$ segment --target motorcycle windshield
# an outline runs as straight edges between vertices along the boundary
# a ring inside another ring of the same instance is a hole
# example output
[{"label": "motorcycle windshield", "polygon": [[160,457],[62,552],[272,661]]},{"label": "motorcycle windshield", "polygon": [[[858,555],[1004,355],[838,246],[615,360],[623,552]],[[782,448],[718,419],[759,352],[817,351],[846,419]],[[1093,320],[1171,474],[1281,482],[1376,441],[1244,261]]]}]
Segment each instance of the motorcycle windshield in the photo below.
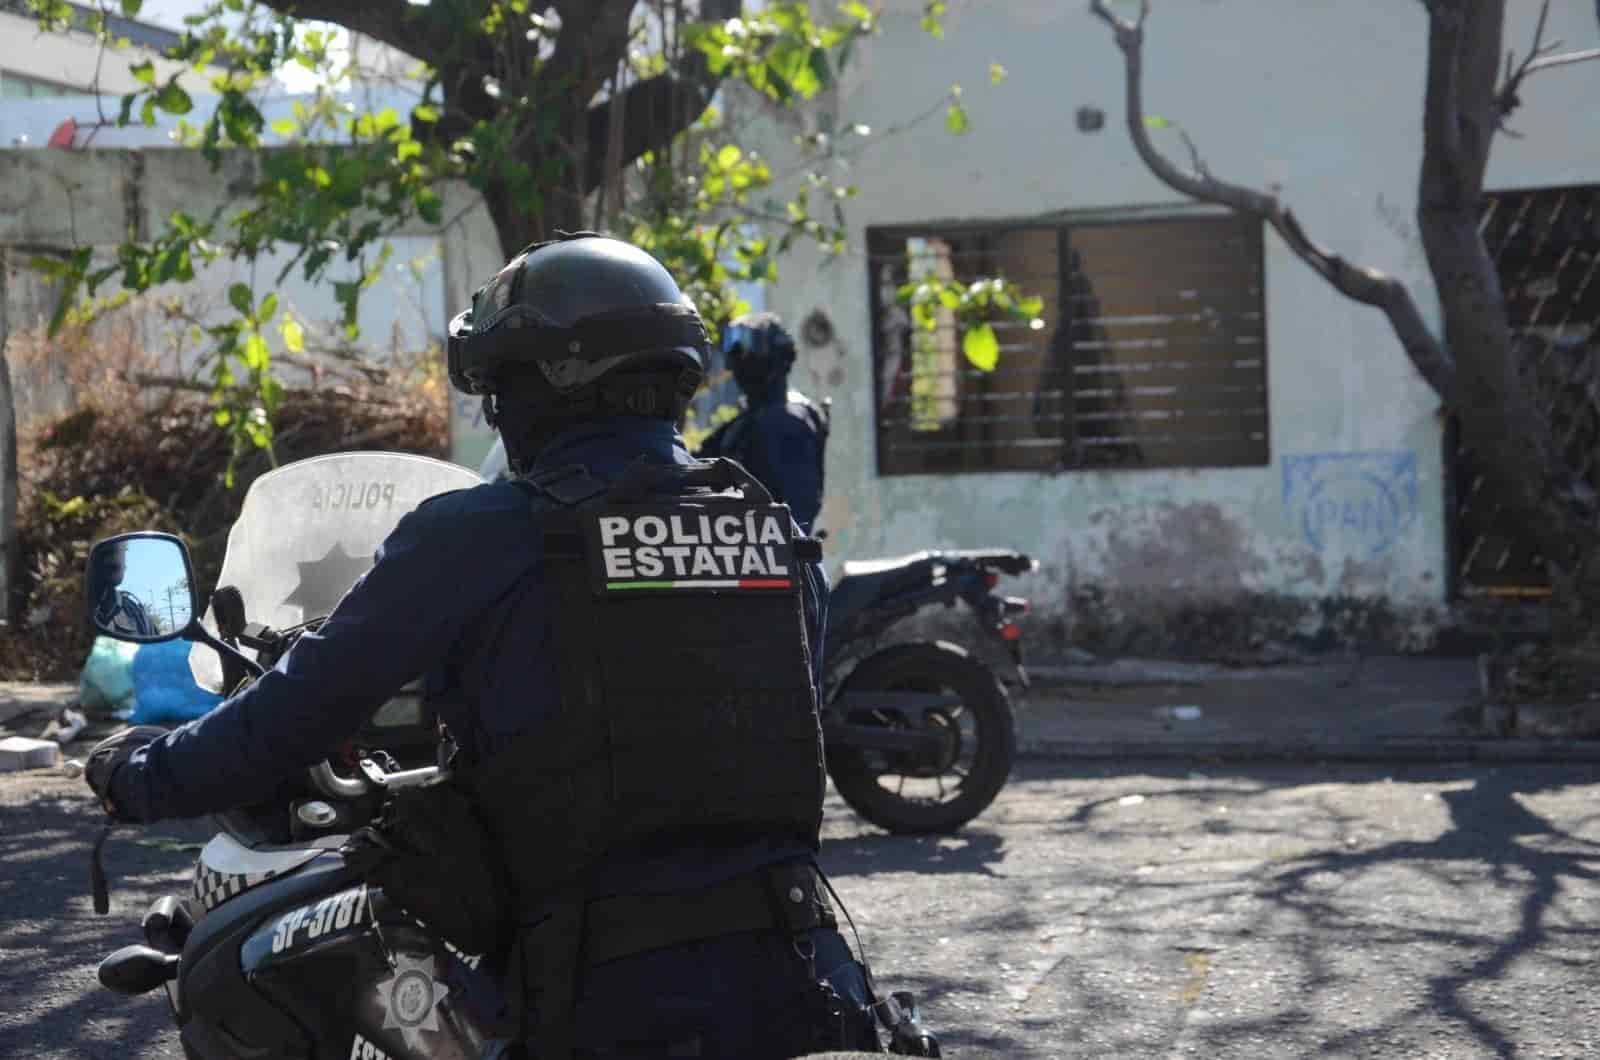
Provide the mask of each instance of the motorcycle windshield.
[{"label": "motorcycle windshield", "polygon": [[[248,621],[281,629],[330,614],[351,586],[372,566],[374,552],[402,518],[430,496],[483,483],[483,478],[468,468],[432,458],[401,453],[361,452],[319,456],[287,465],[257,478],[247,492],[238,520],[232,525],[217,587],[232,585],[241,591]],[[220,693],[223,675],[216,651],[197,643],[190,652],[190,668],[200,686]],[[210,606],[201,620],[212,633],[218,632]]]}]

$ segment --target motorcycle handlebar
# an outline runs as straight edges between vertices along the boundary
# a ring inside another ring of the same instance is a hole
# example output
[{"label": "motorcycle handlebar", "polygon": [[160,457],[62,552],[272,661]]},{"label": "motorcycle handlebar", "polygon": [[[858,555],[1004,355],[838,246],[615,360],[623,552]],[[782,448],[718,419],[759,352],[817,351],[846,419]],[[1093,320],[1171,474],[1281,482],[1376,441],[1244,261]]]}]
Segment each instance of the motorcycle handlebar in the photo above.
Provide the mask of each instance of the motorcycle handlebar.
[{"label": "motorcycle handlebar", "polygon": [[392,772],[386,772],[371,758],[362,758],[359,763],[360,772],[372,786],[387,790],[398,790],[415,787],[423,787],[440,782],[448,777],[448,772],[438,766],[431,766]]},{"label": "motorcycle handlebar", "polygon": [[378,763],[369,758],[362,758],[359,763],[359,776],[347,778],[336,773],[326,760],[309,769],[310,783],[317,792],[330,799],[350,801],[360,798],[375,790],[392,791],[432,785],[448,778],[449,772],[437,766],[390,772],[385,772]]},{"label": "motorcycle handlebar", "polygon": [[309,779],[312,786],[319,794],[331,799],[347,801],[357,799],[369,792],[370,786],[367,780],[362,778],[347,778],[337,775],[326,760],[309,769]]}]

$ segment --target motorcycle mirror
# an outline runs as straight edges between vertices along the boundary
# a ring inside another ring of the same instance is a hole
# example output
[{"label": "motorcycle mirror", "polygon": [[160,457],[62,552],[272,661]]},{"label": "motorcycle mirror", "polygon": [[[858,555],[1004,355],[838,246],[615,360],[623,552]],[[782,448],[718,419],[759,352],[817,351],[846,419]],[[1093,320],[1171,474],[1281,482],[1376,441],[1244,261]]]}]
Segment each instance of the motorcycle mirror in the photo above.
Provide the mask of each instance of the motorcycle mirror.
[{"label": "motorcycle mirror", "polygon": [[146,945],[131,945],[116,951],[99,964],[97,974],[100,983],[110,990],[127,995],[138,995],[155,989],[177,977],[180,961],[179,956],[161,953]]},{"label": "motorcycle mirror", "polygon": [[140,644],[165,642],[190,633],[199,609],[191,559],[183,541],[172,535],[148,531],[118,535],[99,542],[90,551],[85,579],[89,622],[97,632],[117,640]]}]

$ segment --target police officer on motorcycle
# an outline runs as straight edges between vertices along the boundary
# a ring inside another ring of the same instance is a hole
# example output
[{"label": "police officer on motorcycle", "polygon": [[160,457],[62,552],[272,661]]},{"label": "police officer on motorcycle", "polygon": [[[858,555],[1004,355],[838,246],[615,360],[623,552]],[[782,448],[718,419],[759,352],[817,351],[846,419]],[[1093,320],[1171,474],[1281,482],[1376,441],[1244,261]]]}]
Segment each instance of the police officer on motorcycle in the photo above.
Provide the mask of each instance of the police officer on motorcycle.
[{"label": "police officer on motorcycle", "polygon": [[103,587],[100,595],[94,602],[94,618],[99,625],[138,637],[154,636],[157,630],[144,605],[133,595],[120,589],[126,570],[126,544],[108,550],[101,561],[101,568],[93,583]]},{"label": "police officer on motorcycle", "polygon": [[823,502],[824,456],[829,426],[827,410],[788,385],[788,376],[796,356],[795,343],[775,313],[754,313],[735,319],[723,331],[721,348],[733,378],[745,397],[745,407],[738,417],[721,426],[703,441],[696,454],[703,458],[728,457],[742,464],[771,491],[774,498],[788,505],[802,528],[809,534]]},{"label": "police officer on motorcycle", "polygon": [[[348,739],[386,699],[422,672],[457,748],[446,793],[468,806],[463,822],[423,837],[407,870],[419,917],[449,923],[480,863],[492,863],[511,1006],[534,1056],[773,1058],[838,1048],[878,1050],[869,979],[838,931],[828,888],[815,867],[824,785],[816,694],[827,588],[816,548],[737,464],[694,459],[674,427],[705,370],[706,336],[699,316],[665,268],[638,247],[582,232],[525,249],[488,282],[450,326],[449,369],[454,386],[478,396],[504,439],[516,478],[432,498],[405,517],[320,630],[303,635],[277,666],[205,717],[151,742],[148,732],[109,739],[92,753],[86,777],[113,816],[134,821],[202,814],[256,800]],[[410,833],[399,826],[388,837],[400,849]],[[486,852],[470,863],[454,850]]]}]

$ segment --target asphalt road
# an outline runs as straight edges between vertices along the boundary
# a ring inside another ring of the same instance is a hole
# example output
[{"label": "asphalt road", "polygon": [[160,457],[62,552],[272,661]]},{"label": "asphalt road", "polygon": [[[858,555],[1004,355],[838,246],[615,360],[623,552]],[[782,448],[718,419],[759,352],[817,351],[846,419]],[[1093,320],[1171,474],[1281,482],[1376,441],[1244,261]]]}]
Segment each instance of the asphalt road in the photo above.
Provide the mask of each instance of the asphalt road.
[{"label": "asphalt road", "polygon": [[[987,1050],[1007,1057],[1580,1057],[1600,1054],[1600,927],[1600,787],[1592,767],[1225,767],[1031,762],[987,815],[956,839],[918,840],[886,837],[831,803],[823,859],[862,931],[881,982],[918,992],[951,1057]],[[116,883],[112,916],[96,917],[87,894],[86,852],[95,819],[75,780],[10,776],[0,782],[0,1057],[179,1057],[158,997],[128,1001],[99,990],[93,978],[99,956],[137,938],[136,919],[156,895],[187,879],[193,853],[172,847],[205,838],[196,825],[148,830],[109,849]]]}]

